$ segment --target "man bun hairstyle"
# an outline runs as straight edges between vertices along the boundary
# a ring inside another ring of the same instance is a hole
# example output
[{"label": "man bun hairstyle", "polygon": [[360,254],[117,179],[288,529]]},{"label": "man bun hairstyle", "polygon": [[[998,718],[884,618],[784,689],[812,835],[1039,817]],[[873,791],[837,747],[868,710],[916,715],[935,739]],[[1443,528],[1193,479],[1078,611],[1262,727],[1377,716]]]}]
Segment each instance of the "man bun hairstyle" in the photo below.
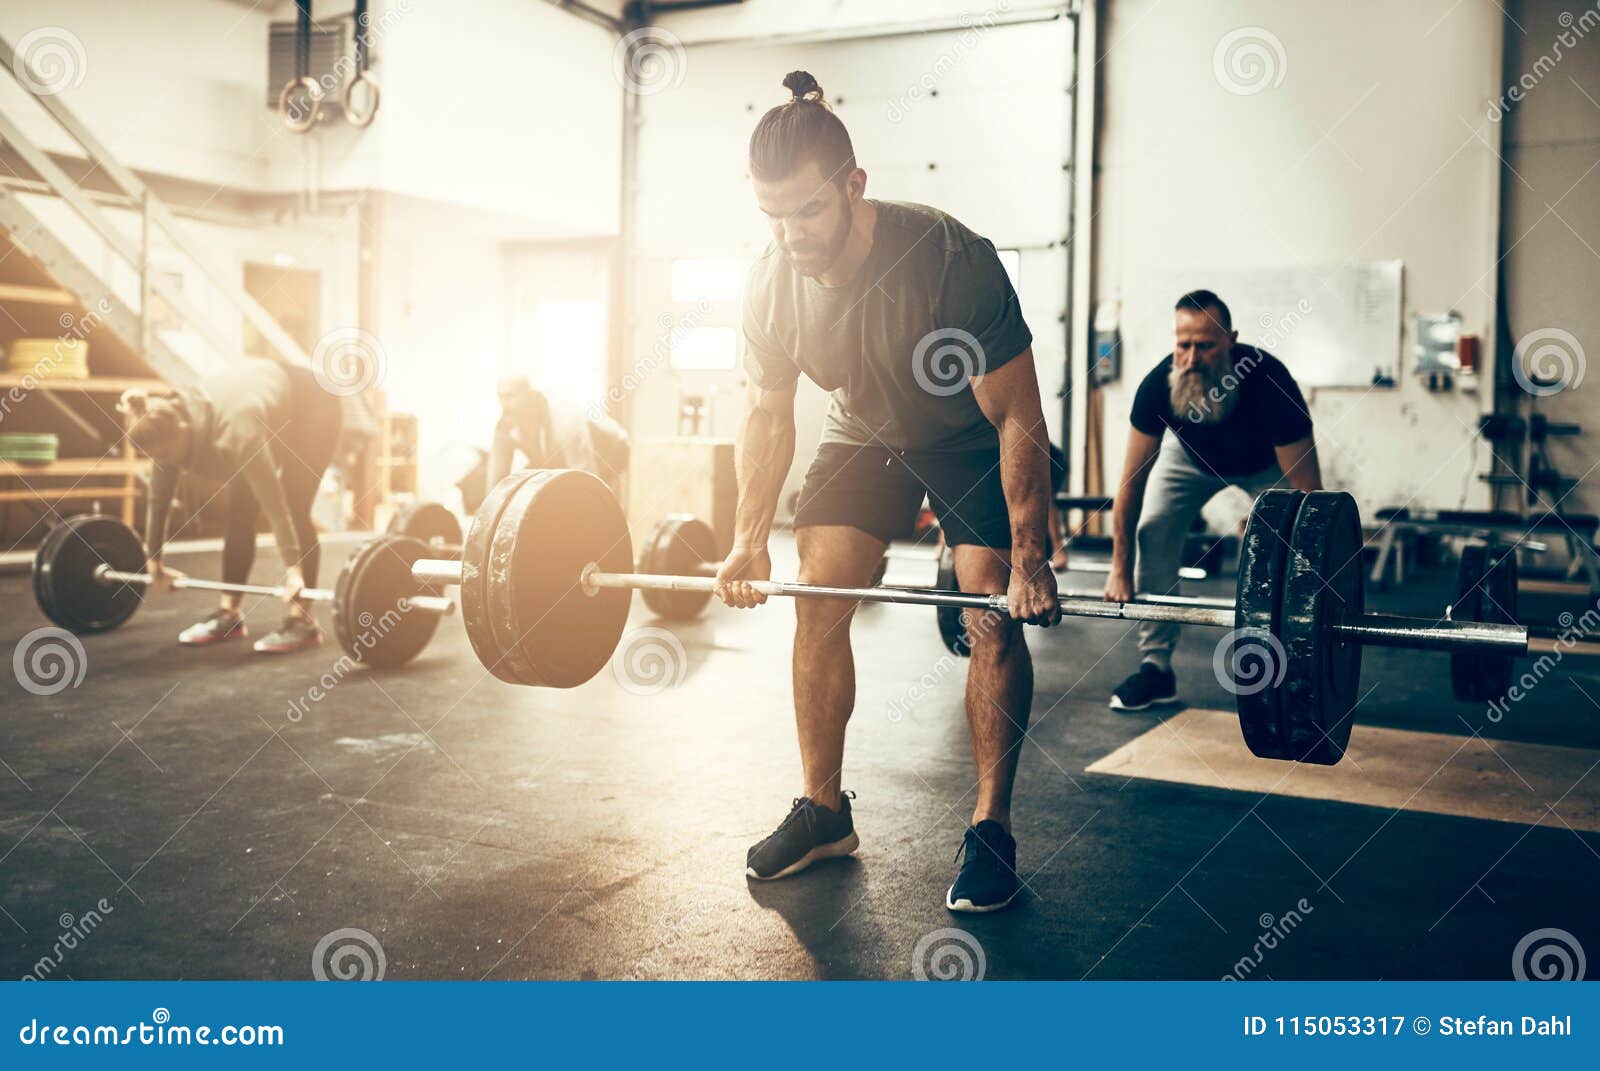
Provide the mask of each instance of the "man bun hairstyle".
[{"label": "man bun hairstyle", "polygon": [[1231,313],[1228,307],[1216,293],[1207,289],[1197,289],[1184,294],[1178,300],[1174,307],[1174,311],[1185,310],[1208,315],[1226,331],[1232,331]]},{"label": "man bun hairstyle", "polygon": [[856,166],[853,145],[847,130],[825,99],[822,87],[808,71],[792,71],[785,76],[782,83],[791,95],[789,100],[767,111],[758,122],[749,142],[749,166],[752,177],[764,181],[776,181],[792,175],[807,162],[815,162],[827,179],[841,185]]},{"label": "man bun hairstyle", "polygon": [[782,81],[783,86],[792,93],[792,101],[809,100],[824,104],[822,88],[810,72],[796,70],[788,73]]}]

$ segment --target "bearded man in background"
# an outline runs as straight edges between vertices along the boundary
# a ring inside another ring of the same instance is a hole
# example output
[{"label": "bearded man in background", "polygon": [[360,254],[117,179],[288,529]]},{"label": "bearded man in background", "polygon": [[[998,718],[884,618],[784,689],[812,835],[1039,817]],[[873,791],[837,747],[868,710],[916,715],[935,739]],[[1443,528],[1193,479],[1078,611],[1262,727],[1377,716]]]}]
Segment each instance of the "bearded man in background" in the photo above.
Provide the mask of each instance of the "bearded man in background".
[{"label": "bearded man in background", "polygon": [[[1298,385],[1282,362],[1263,350],[1239,343],[1227,305],[1210,290],[1195,290],[1180,297],[1174,308],[1174,349],[1145,376],[1135,394],[1123,474],[1114,499],[1112,563],[1105,590],[1107,600],[1125,602],[1137,594],[1176,594],[1184,541],[1201,509],[1217,492],[1234,485],[1254,498],[1269,487],[1287,486],[1309,492],[1322,488],[1309,411]],[[1130,711],[1179,702],[1171,657],[1180,631],[1177,624],[1145,622],[1139,626],[1140,666],[1112,692],[1110,707]]]}]

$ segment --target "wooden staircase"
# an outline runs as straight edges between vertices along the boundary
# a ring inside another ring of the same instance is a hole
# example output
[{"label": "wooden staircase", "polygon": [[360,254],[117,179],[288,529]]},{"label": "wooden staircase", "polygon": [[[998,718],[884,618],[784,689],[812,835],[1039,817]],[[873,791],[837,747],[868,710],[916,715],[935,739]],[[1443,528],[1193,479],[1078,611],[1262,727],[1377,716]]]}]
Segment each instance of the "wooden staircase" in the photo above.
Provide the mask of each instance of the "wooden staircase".
[{"label": "wooden staircase", "polygon": [[130,525],[148,468],[122,437],[113,406],[123,390],[136,386],[159,392],[167,386],[100,310],[87,308],[83,300],[60,282],[15,235],[0,231],[0,353],[10,354],[17,339],[81,339],[89,345],[89,378],[62,375],[54,359],[13,369],[0,362],[0,433],[51,433],[59,438],[58,460],[46,463],[0,460],[0,546],[33,545],[62,514],[91,510],[117,514]]}]

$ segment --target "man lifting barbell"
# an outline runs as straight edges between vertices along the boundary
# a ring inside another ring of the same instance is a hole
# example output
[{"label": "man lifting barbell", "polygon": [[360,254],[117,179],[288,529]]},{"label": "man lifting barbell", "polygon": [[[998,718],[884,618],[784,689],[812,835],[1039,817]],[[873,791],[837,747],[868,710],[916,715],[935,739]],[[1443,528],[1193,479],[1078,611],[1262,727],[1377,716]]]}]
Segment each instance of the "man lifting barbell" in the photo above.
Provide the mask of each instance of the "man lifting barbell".
[{"label": "man lifting barbell", "polygon": [[[1056,599],[1059,615],[1088,620],[1159,621],[1228,629],[1232,649],[1221,670],[1236,699],[1241,735],[1252,753],[1260,758],[1332,765],[1346,755],[1359,693],[1361,650],[1370,645],[1488,657],[1519,657],[1529,650],[1528,628],[1499,621],[1410,618],[1364,612],[1362,528],[1355,499],[1347,493],[1276,488],[1263,492],[1252,508],[1242,541],[1234,601],[1151,596],[1123,604],[1069,593]],[[619,504],[599,478],[577,470],[541,470],[512,475],[495,487],[476,513],[458,559],[414,559],[409,567],[412,585],[385,580],[367,593],[426,592],[442,584],[458,585],[467,635],[482,665],[507,683],[571,689],[591,679],[614,658],[627,626],[631,591],[709,594],[728,584],[711,575],[633,573],[632,540]],[[822,586],[790,581],[738,580],[758,595],[837,604],[872,603],[989,611],[997,622],[1012,620],[1009,594],[977,594],[948,589]],[[36,572],[36,591],[54,619],[93,622],[96,612],[116,613],[116,606],[71,597],[98,575],[98,565],[69,539],[45,557],[53,563],[45,575]],[[60,564],[70,578],[61,592],[50,578]],[[422,543],[404,538],[406,557],[424,549]]]},{"label": "man lifting barbell", "polygon": [[492,487],[513,471],[517,453],[523,454],[526,468],[577,468],[598,475],[620,499],[624,493],[623,481],[628,470],[631,447],[628,431],[606,414],[571,403],[553,402],[547,394],[534,388],[525,376],[512,376],[498,382],[497,391],[502,411],[494,430],[485,486]]},{"label": "man lifting barbell", "polygon": [[[1010,823],[1011,792],[1032,697],[1032,667],[1020,624],[1059,621],[1056,583],[1047,560],[1048,446],[1027,325],[992,243],[936,208],[865,199],[866,173],[857,166],[849,135],[810,74],[794,71],[783,80],[793,97],[764,114],[750,140],[749,165],[758,203],[775,239],[753,270],[743,307],[750,394],[736,454],[740,489],[733,548],[716,574],[716,594],[731,607],[754,607],[767,597],[752,582],[770,579],[768,538],[795,444],[794,398],[801,373],[833,393],[818,453],[806,476],[795,518],[801,583],[845,587],[866,585],[892,537],[908,530],[925,493],[941,523],[963,592],[1005,593],[1009,616],[975,610],[966,709],[979,782],[976,803],[963,844],[965,861],[945,900],[951,911],[990,911],[1008,906],[1019,888]],[[856,604],[846,600],[797,601],[792,680],[805,787],[785,821],[748,852],[747,875],[759,881],[786,877],[822,859],[852,853],[859,843],[841,777],[846,727],[856,695],[849,627]]]},{"label": "man lifting barbell", "polygon": [[[1104,596],[1114,602],[1127,602],[1136,592],[1163,596],[1177,592],[1180,560],[1186,535],[1203,506],[1226,486],[1240,487],[1253,499],[1265,489],[1285,485],[1304,492],[1322,488],[1308,408],[1293,377],[1279,360],[1263,350],[1239,343],[1227,305],[1212,291],[1196,290],[1180,297],[1174,309],[1174,350],[1146,375],[1135,395],[1123,474],[1116,494],[1113,512],[1113,556]],[[1113,691],[1110,707],[1133,712],[1179,701],[1171,658],[1180,631],[1176,622],[1143,622],[1139,628],[1140,668]]]},{"label": "man lifting barbell", "polygon": [[[309,369],[289,368],[264,359],[248,358],[161,398],[135,389],[124,393],[119,406],[132,445],[154,460],[147,511],[148,571],[154,586],[168,590],[182,574],[163,565],[162,557],[171,502],[181,474],[191,472],[224,483],[230,493],[222,559],[222,581],[233,586],[247,583],[253,564],[259,513],[265,511],[286,574],[280,593],[287,610],[280,626],[254,644],[257,653],[286,653],[321,644],[322,633],[299,591],[317,586],[321,549],[311,517],[311,504],[336,447],[341,421],[339,398],[322,389]],[[221,593],[217,611],[179,634],[181,645],[208,645],[246,636],[239,591]]]}]

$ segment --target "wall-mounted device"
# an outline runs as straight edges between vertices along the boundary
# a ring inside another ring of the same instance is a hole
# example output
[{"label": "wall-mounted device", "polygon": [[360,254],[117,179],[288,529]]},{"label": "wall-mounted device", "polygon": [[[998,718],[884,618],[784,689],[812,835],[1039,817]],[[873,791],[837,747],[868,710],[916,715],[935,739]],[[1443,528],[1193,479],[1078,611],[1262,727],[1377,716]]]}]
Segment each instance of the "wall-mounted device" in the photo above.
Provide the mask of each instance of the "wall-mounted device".
[{"label": "wall-mounted device", "polygon": [[1093,328],[1093,349],[1089,380],[1093,386],[1099,387],[1115,382],[1121,377],[1120,300],[1110,300],[1101,304],[1096,311]]},{"label": "wall-mounted device", "polygon": [[1419,379],[1425,379],[1429,391],[1448,390],[1453,386],[1453,378],[1460,369],[1458,343],[1462,335],[1460,314],[1453,310],[1445,314],[1415,313],[1415,340],[1414,347],[1415,371]]}]

